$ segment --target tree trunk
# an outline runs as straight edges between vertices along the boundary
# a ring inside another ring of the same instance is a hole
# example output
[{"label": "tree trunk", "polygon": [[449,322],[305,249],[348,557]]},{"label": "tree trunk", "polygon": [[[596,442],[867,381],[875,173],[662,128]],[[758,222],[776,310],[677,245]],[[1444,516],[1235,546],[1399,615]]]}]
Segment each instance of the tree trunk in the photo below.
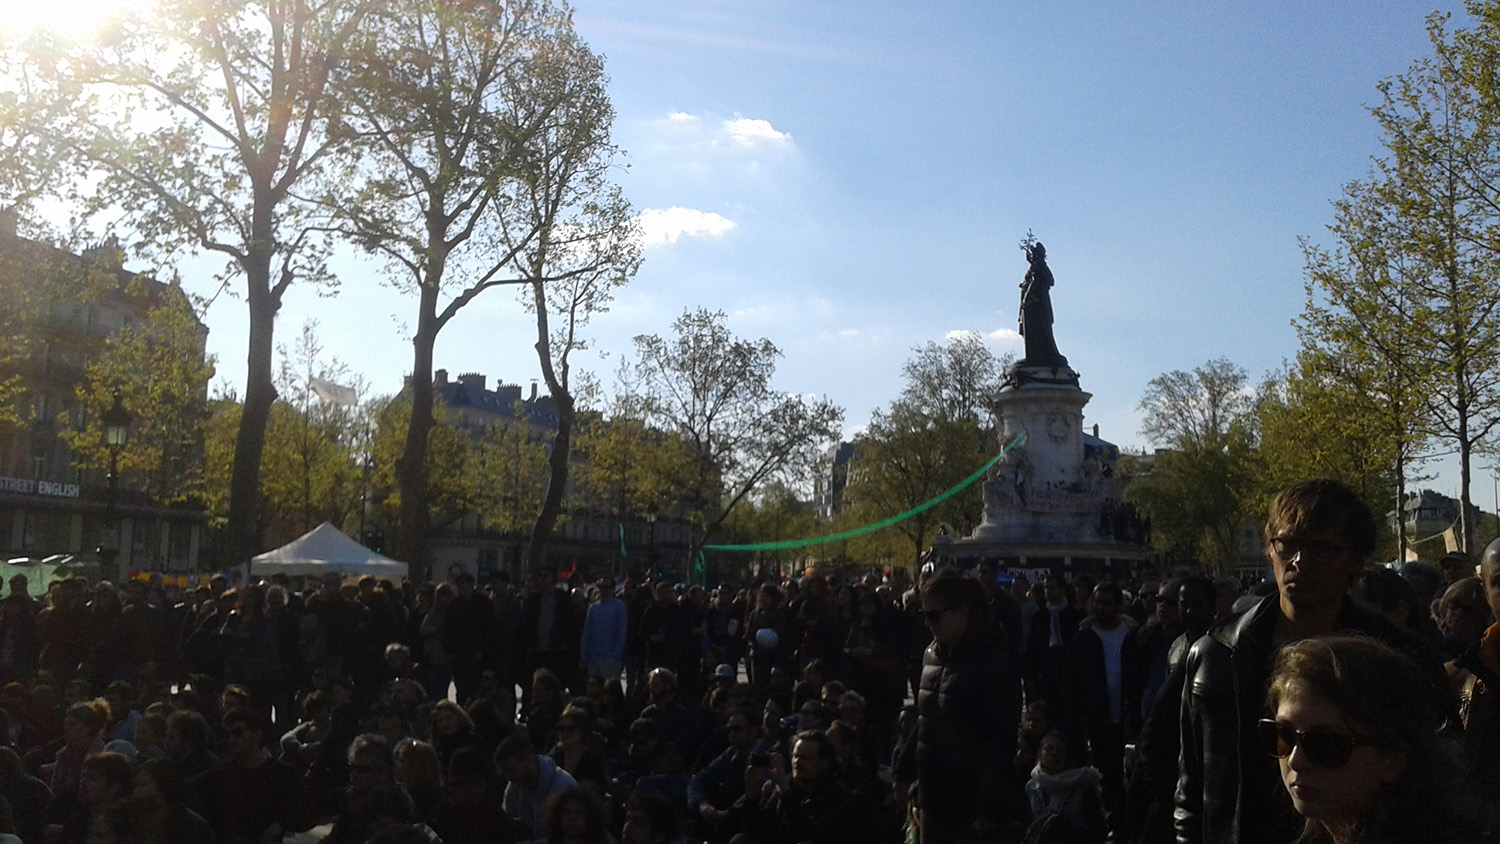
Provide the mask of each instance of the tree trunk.
[{"label": "tree trunk", "polygon": [[543,283],[533,280],[532,287],[538,338],[535,345],[542,374],[554,403],[558,421],[558,428],[549,457],[549,476],[547,488],[530,536],[527,561],[533,573],[547,564],[547,552],[552,533],[561,511],[570,468],[571,441],[575,420],[574,400],[569,390],[567,352],[565,348],[561,376],[557,371],[552,359],[547,305]]},{"label": "tree trunk", "polygon": [[1404,472],[1405,464],[1404,445],[1398,447],[1398,452],[1396,468],[1396,524],[1398,552],[1397,565],[1404,564],[1407,559],[1407,533],[1404,515],[1404,502],[1406,491]]},{"label": "tree trunk", "polygon": [[411,403],[409,426],[402,454],[398,461],[397,476],[400,502],[398,515],[396,557],[410,566],[409,578],[414,582],[421,583],[428,579],[427,539],[428,523],[428,459],[429,437],[435,425],[432,380],[434,347],[439,328],[436,313],[438,289],[434,282],[421,286],[417,332],[413,339],[413,367],[408,391]]},{"label": "tree trunk", "polygon": [[558,419],[558,428],[549,457],[549,480],[540,511],[532,529],[528,551],[528,558],[533,572],[547,565],[547,551],[555,524],[562,511],[563,500],[569,476],[571,447],[571,441],[576,417],[573,397],[563,389],[552,393]]},{"label": "tree trunk", "polygon": [[225,568],[248,562],[260,550],[259,511],[259,487],[262,456],[269,416],[277,394],[271,375],[274,344],[274,324],[281,300],[271,292],[269,281],[270,255],[252,255],[243,267],[247,275],[249,323],[246,388],[240,423],[237,435],[231,477],[225,547],[218,567]]}]

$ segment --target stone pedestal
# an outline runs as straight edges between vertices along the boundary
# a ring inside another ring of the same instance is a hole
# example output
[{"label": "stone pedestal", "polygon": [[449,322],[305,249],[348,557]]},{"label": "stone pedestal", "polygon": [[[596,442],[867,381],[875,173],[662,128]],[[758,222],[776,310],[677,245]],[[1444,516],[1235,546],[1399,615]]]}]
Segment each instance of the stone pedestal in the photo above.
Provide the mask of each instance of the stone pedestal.
[{"label": "stone pedestal", "polygon": [[1092,396],[1077,386],[1077,375],[1070,370],[1032,373],[1029,367],[1014,367],[994,404],[1000,443],[1008,443],[1023,430],[1027,438],[998,463],[984,483],[985,512],[982,524],[966,539],[979,543],[1008,543],[1068,546],[1114,542],[1101,522],[1113,482],[1099,456],[1086,451],[1083,432],[1083,409]]}]

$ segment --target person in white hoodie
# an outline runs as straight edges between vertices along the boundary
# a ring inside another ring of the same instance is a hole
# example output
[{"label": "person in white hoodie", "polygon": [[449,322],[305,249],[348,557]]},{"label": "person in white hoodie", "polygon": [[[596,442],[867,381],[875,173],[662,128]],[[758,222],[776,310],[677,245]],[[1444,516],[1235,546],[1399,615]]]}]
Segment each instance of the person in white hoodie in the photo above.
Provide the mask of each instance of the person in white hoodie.
[{"label": "person in white hoodie", "polygon": [[[1033,835],[1039,840],[1063,842],[1067,844],[1101,844],[1106,840],[1107,828],[1101,793],[1101,774],[1096,768],[1088,766],[1074,767],[1073,754],[1063,733],[1052,730],[1042,741],[1038,754],[1038,762],[1025,788],[1033,816]],[[1038,827],[1045,827],[1047,832],[1043,835]]]},{"label": "person in white hoodie", "polygon": [[538,755],[524,732],[517,732],[500,743],[495,754],[495,760],[508,782],[504,792],[503,805],[506,812],[526,826],[536,835],[540,833],[543,804],[551,795],[577,785],[575,779],[548,757]]}]

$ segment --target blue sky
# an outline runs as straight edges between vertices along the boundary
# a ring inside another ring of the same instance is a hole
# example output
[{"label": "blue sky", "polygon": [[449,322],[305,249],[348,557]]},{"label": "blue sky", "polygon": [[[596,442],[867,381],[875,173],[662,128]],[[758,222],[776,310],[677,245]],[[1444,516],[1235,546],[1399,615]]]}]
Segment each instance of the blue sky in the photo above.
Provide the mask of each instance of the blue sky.
[{"label": "blue sky", "polygon": [[[606,60],[617,117],[614,133],[630,164],[618,177],[651,238],[641,272],[593,328],[597,351],[585,365],[607,383],[635,333],[664,332],[685,307],[724,309],[736,334],[772,339],[785,353],[776,380],[782,390],[825,395],[847,408],[845,430],[851,433],[900,391],[900,368],[914,346],[968,329],[986,335],[997,352],[1020,350],[1015,318],[1025,261],[1017,245],[1029,229],[1048,246],[1058,344],[1093,395],[1085,420],[1122,447],[1142,447],[1136,404],[1152,376],[1224,356],[1247,369],[1254,381],[1296,352],[1292,323],[1304,300],[1300,235],[1322,241],[1341,185],[1365,174],[1381,140],[1365,107],[1377,98],[1376,84],[1429,52],[1424,19],[1436,7],[1462,16],[1461,4],[1383,0],[1247,4],[1018,2],[706,2],[702,0],[577,0],[575,28]],[[351,279],[335,299],[294,288],[283,311],[279,335],[290,341],[303,319],[318,319],[323,343],[382,392],[395,391],[410,363],[401,296]],[[530,322],[508,292],[472,304],[438,342],[437,366],[525,384],[536,376]],[[243,381],[243,302],[223,301],[209,315],[221,379]],[[1475,497],[1488,504],[1490,484],[1481,479]]]}]

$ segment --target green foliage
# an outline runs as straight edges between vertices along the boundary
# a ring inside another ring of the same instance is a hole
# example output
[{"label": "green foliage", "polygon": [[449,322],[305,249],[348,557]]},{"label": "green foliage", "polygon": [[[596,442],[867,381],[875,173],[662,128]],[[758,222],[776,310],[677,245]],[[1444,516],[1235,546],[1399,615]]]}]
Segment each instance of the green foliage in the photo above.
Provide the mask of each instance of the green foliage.
[{"label": "green foliage", "polygon": [[213,360],[203,358],[205,333],[187,297],[176,286],[157,291],[138,278],[123,291],[126,298],[153,303],[142,322],[129,323],[107,338],[86,363],[84,383],[77,388],[77,397],[84,412],[77,420],[68,411],[59,416],[60,436],[75,453],[79,468],[106,471],[110,465],[110,450],[105,444],[101,415],[112,406],[115,392],[133,420],[128,441],[118,454],[118,472],[122,487],[137,487],[156,504],[171,505],[197,501],[203,490],[203,442],[207,418],[206,389],[214,370]]},{"label": "green foliage", "polygon": [[1338,246],[1330,253],[1305,245],[1309,258],[1309,304],[1301,326],[1305,344],[1368,374],[1370,425],[1387,440],[1398,490],[1403,489],[1407,462],[1420,457],[1430,439],[1445,441],[1459,456],[1462,511],[1469,512],[1472,457],[1490,447],[1500,424],[1500,200],[1493,187],[1500,182],[1500,99],[1496,99],[1496,61],[1500,56],[1500,13],[1494,3],[1470,2],[1473,28],[1449,32],[1446,15],[1434,14],[1427,23],[1433,54],[1414,63],[1407,72],[1380,83],[1381,101],[1371,109],[1384,135],[1385,154],[1374,159],[1369,178],[1350,185],[1336,206],[1336,223],[1329,228]]},{"label": "green foliage", "polygon": [[[427,489],[426,508],[431,525],[441,526],[475,509],[475,480],[470,468],[470,437],[450,423],[440,405],[435,423],[429,435],[427,461],[427,470],[431,479]],[[411,405],[408,398],[399,397],[371,400],[374,428],[372,439],[371,501],[376,510],[376,520],[387,526],[395,525],[399,512],[401,495],[396,480],[398,462],[404,453],[406,434],[410,424]]]},{"label": "green foliage", "polygon": [[493,423],[485,431],[471,457],[476,507],[484,526],[509,534],[525,532],[533,523],[540,511],[548,480],[548,458],[546,446],[523,420],[512,423]]},{"label": "green foliage", "polygon": [[1315,477],[1333,478],[1347,484],[1380,513],[1396,502],[1396,468],[1405,463],[1398,455],[1399,439],[1379,423],[1394,419],[1379,402],[1385,372],[1364,367],[1353,357],[1338,357],[1316,350],[1304,350],[1296,361],[1280,372],[1273,373],[1262,386],[1255,411],[1260,437],[1256,511],[1262,511],[1276,492],[1297,481]]},{"label": "green foliage", "polygon": [[[796,492],[781,484],[771,483],[728,516],[722,525],[723,535],[727,543],[751,543],[799,539],[818,535],[826,530],[814,509],[798,499]],[[731,581],[745,580],[769,568],[781,572],[800,571],[808,550],[802,549],[781,549],[758,552],[751,556],[742,554],[728,555],[714,561],[714,575],[717,579]]]},{"label": "green foliage", "polygon": [[576,450],[580,460],[577,472],[582,503],[589,509],[626,518],[639,518],[651,513],[664,514],[672,510],[674,494],[689,485],[696,474],[696,457],[679,436],[649,429],[639,420],[619,417],[606,421],[601,420],[582,427]]},{"label": "green foliage", "polygon": [[[943,419],[930,417],[898,399],[888,410],[874,412],[866,435],[856,440],[848,487],[844,490],[849,514],[857,525],[870,523],[904,511],[941,494],[975,470],[987,456],[982,447],[990,437],[971,419]],[[979,524],[983,516],[983,502],[978,484],[972,488],[881,533],[902,537],[901,553],[894,558],[906,562],[918,560],[944,521],[956,527]]]},{"label": "green foliage", "polygon": [[1196,561],[1215,570],[1237,565],[1246,557],[1241,536],[1255,513],[1255,465],[1256,429],[1245,371],[1222,357],[1188,372],[1177,370],[1153,378],[1139,405],[1143,418],[1142,433],[1161,449],[1151,460],[1137,460],[1126,497],[1151,519],[1154,547],[1180,561]]},{"label": "green foliage", "polygon": [[837,436],[843,411],[830,401],[777,392],[771,385],[779,350],[769,339],[745,340],[732,336],[723,311],[686,311],[673,323],[674,338],[640,334],[635,339],[637,360],[624,371],[619,398],[624,416],[640,419],[647,426],[677,435],[695,457],[692,475],[674,490],[673,498],[687,510],[700,535],[698,546],[746,498],[765,484],[777,481],[795,489],[807,486],[807,473],[819,457],[820,449]]}]

